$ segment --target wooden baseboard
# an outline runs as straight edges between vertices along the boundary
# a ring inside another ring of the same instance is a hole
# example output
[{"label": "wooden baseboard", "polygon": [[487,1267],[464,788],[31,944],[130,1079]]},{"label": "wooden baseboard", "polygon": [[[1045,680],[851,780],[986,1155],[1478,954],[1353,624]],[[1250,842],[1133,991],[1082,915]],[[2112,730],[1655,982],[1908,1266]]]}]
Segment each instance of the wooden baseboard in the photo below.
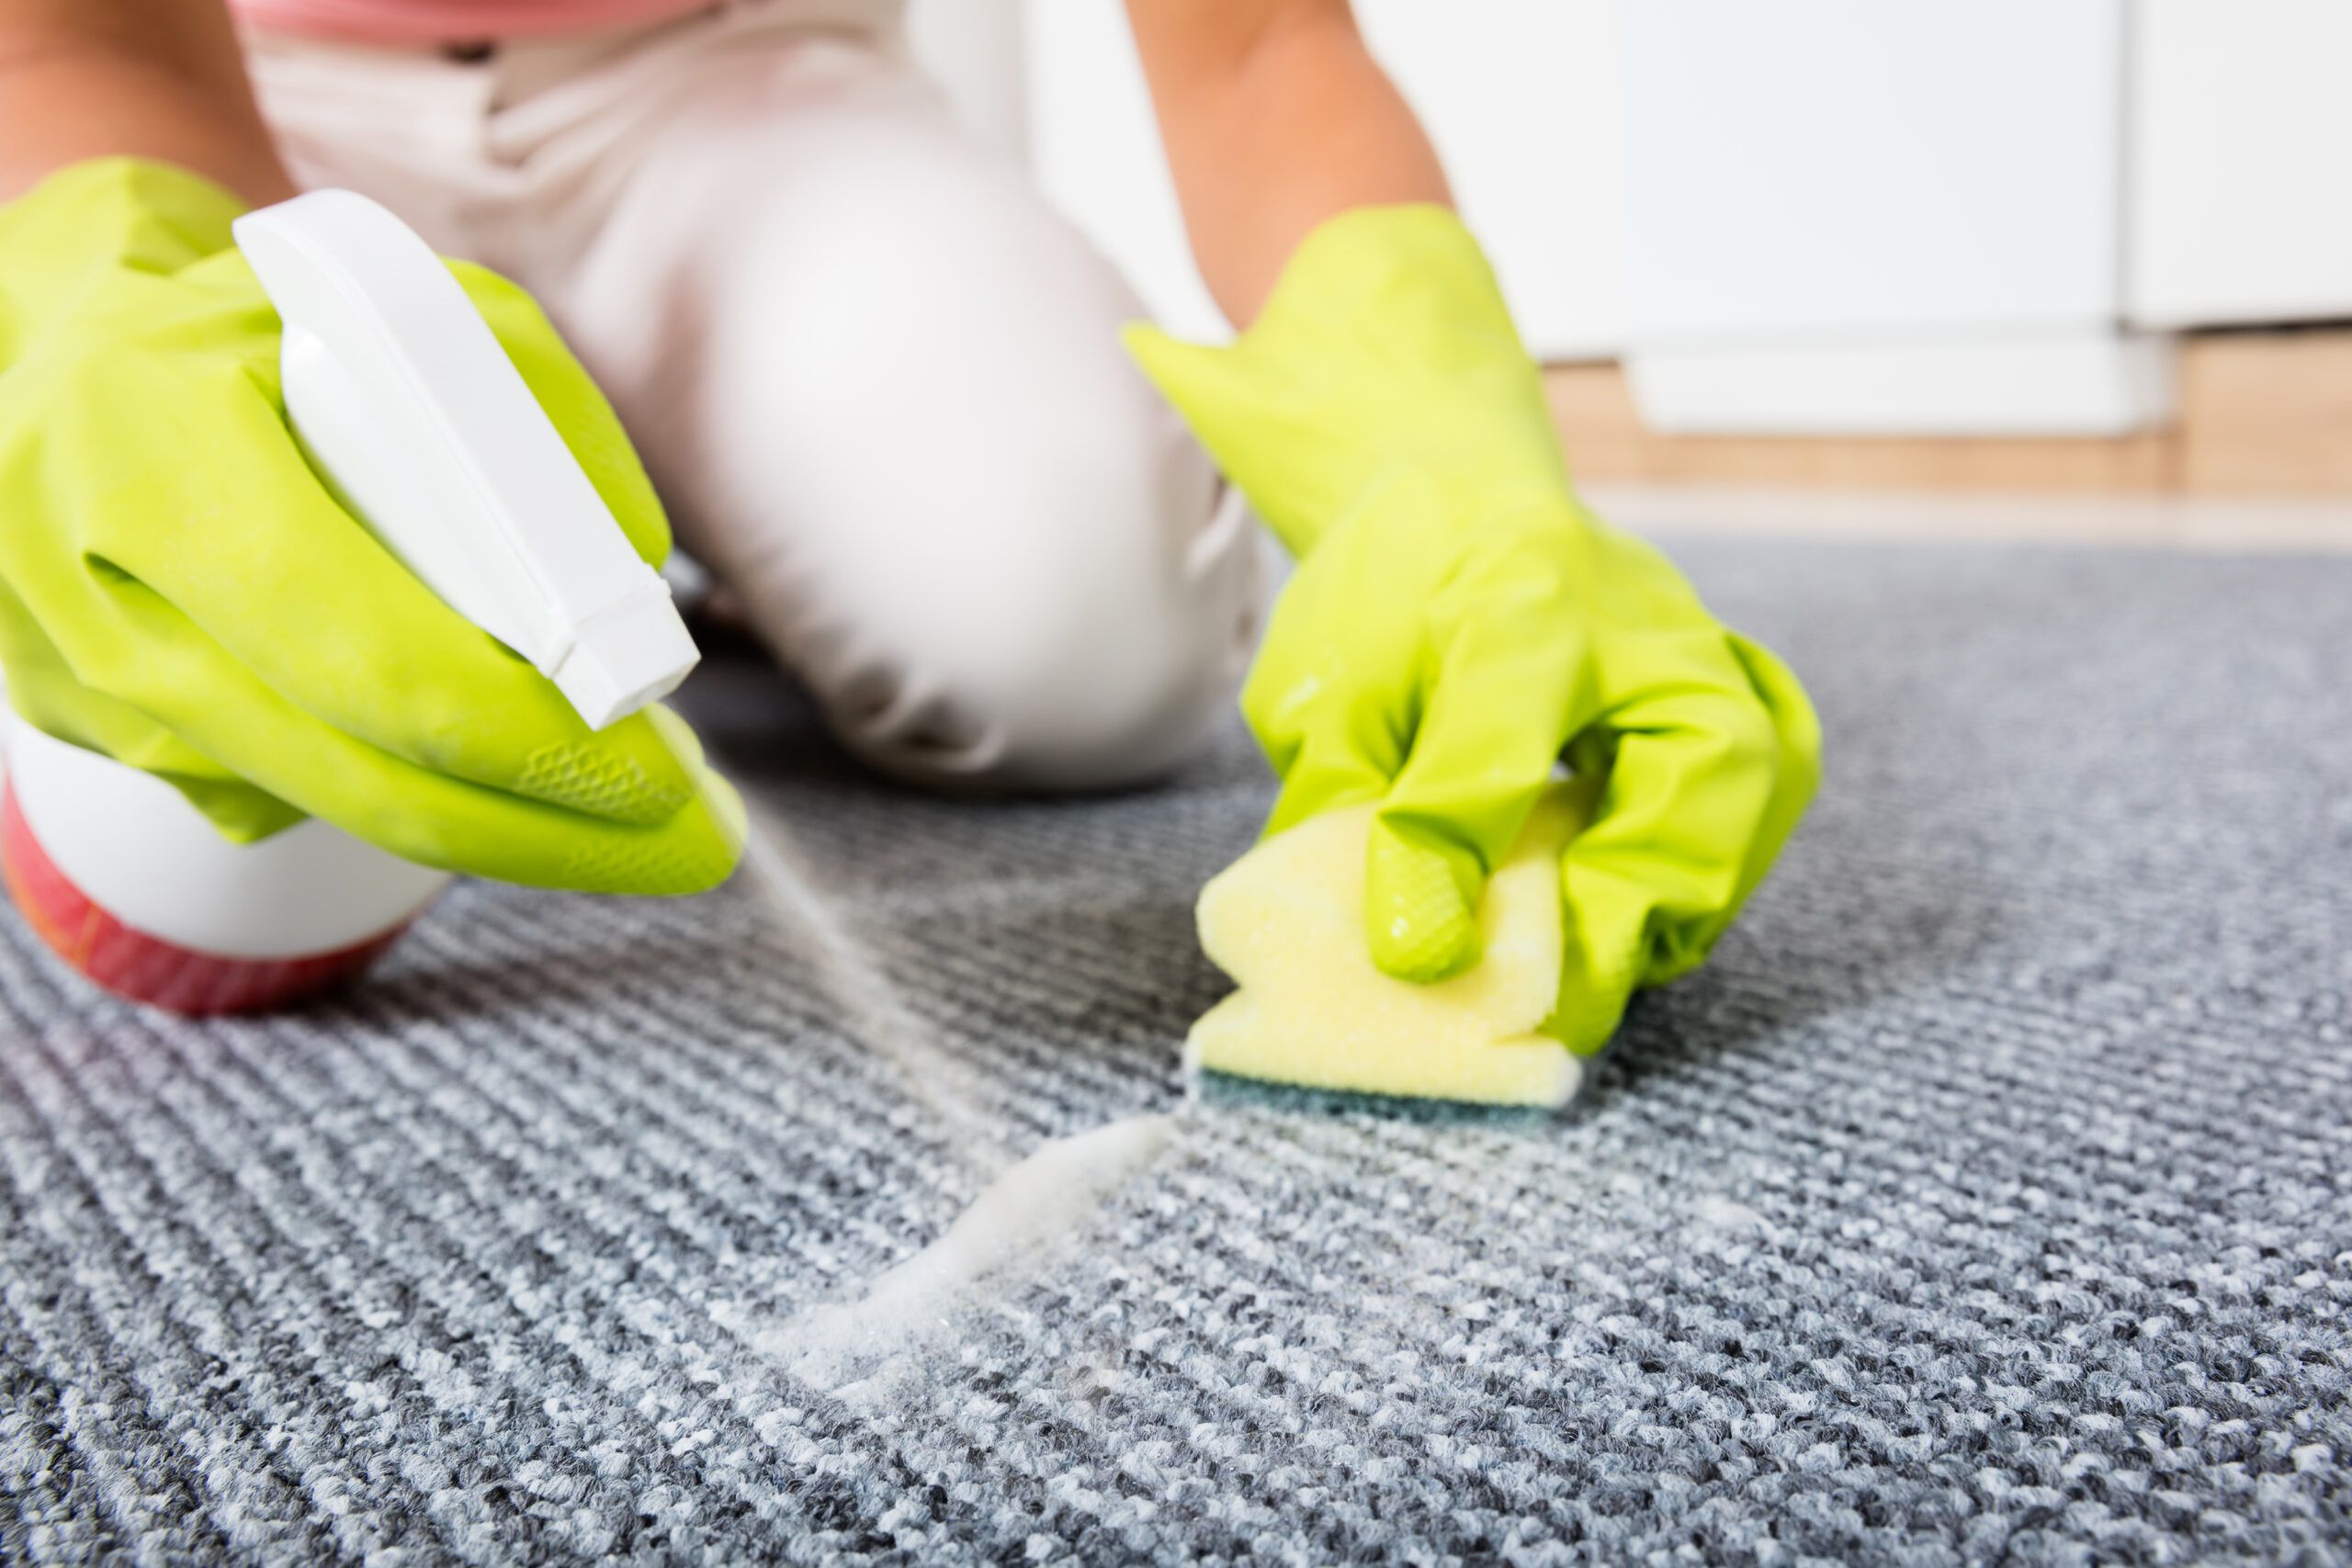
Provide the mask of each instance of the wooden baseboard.
[{"label": "wooden baseboard", "polygon": [[2352,329],[2297,333],[2226,334],[2190,340],[2184,358],[2180,413],[2181,461],[2180,488],[2192,492],[2352,496]]},{"label": "wooden baseboard", "polygon": [[1546,390],[1574,471],[1590,482],[1696,483],[1823,488],[2323,496],[2352,497],[2352,328],[2193,335],[2181,345],[2179,412],[2176,423],[2156,432],[2120,438],[1976,439],[1663,436],[1642,426],[1621,368],[1612,364],[1561,366],[1545,371]]}]

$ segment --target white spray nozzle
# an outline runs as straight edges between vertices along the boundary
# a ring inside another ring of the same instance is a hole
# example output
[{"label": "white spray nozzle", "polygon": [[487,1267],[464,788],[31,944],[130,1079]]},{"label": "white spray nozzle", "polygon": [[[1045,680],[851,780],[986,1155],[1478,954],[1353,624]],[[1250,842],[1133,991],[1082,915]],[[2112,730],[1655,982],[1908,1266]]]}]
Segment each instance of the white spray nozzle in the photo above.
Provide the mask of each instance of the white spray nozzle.
[{"label": "white spray nozzle", "polygon": [[232,225],[237,243],[283,321],[283,389],[292,427],[338,498],[442,600],[551,678],[591,728],[601,728],[673,690],[699,656],[661,577],[640,559],[462,288],[423,240],[379,204],[347,190],[321,190],[244,215]]}]

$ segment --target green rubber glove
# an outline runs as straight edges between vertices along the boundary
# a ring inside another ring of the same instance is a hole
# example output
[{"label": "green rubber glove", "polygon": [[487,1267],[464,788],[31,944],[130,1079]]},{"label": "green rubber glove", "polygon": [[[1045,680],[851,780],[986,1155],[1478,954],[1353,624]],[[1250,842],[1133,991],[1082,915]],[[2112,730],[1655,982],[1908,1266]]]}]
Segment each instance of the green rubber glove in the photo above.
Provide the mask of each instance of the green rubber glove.
[{"label": "green rubber glove", "polygon": [[1378,800],[1368,852],[1365,927],[1373,958],[1390,976],[1430,982],[1464,971],[1479,958],[1476,913],[1487,881],[1560,758],[1598,784],[1596,817],[1562,856],[1568,949],[1558,1006],[1544,1028],[1579,1054],[1597,1053],[1614,1031],[1633,987],[1667,981],[1702,963],[1794,827],[1818,780],[1819,728],[1802,687],[1770,653],[1720,626],[1665,558],[1592,518],[1575,498],[1539,383],[1480,249],[1453,213],[1434,206],[1363,209],[1329,221],[1302,243],[1255,324],[1229,349],[1182,344],[1143,326],[1129,330],[1130,350],[1301,563],[1276,608],[1241,705],[1283,783],[1269,833],[1332,807]]},{"label": "green rubber glove", "polygon": [[[230,236],[239,202],[195,175],[153,163],[105,159],[62,172],[0,212],[0,646],[12,705],[40,729],[167,779],[232,841],[252,841],[314,814],[409,860],[508,881],[608,892],[690,893],[723,881],[741,852],[741,807],[675,716],[653,709],[593,734],[549,681],[443,604],[330,498],[291,436],[279,393],[279,321]],[[458,275],[642,557],[658,563],[670,541],[659,503],[611,409],[527,296],[487,271],[458,265]]]}]

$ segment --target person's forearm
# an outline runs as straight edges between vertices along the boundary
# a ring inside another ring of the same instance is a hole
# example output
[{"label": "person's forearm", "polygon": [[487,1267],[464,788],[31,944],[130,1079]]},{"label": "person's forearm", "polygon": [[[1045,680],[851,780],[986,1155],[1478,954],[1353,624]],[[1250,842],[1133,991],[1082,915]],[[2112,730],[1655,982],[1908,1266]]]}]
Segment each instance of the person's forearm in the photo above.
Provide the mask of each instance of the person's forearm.
[{"label": "person's forearm", "polygon": [[93,157],[128,153],[169,162],[214,179],[255,204],[281,199],[294,191],[254,105],[222,0],[0,0],[0,200],[11,199],[62,167]]},{"label": "person's forearm", "polygon": [[1252,320],[1299,240],[1333,215],[1363,205],[1451,201],[1442,168],[1411,110],[1365,48],[1346,0],[1128,0],[1128,6],[1196,260],[1215,299],[1237,326]]}]

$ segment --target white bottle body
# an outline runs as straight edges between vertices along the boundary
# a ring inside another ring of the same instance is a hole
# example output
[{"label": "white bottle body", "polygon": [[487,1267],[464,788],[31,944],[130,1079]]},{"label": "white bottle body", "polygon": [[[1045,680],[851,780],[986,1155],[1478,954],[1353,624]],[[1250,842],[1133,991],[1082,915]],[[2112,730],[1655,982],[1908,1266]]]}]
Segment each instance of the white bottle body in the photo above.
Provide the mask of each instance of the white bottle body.
[{"label": "white bottle body", "polygon": [[270,959],[303,957],[346,949],[401,928],[448,884],[449,874],[395,857],[321,819],[311,818],[252,844],[231,843],[174,788],[156,777],[51,737],[12,715],[7,750],[9,785],[27,823],[60,873],[127,925],[169,943],[228,958]]},{"label": "white bottle body", "polygon": [[322,821],[311,818],[253,844],[232,844],[186,799],[161,779],[52,737],[10,714],[0,836],[11,896],[40,935],[73,967],[106,989],[186,1013],[240,1011],[281,1005],[352,980],[367,969],[450,880],[447,874],[399,859]]},{"label": "white bottle body", "polygon": [[[244,215],[233,226],[238,243],[282,321],[282,373],[290,427],[339,501],[445,602],[528,660],[558,686],[590,728],[602,728],[669,692],[698,657],[661,577],[641,559],[448,267],[390,212],[352,192],[323,190]],[[240,1011],[277,1005],[351,978],[365,968],[450,880],[312,818],[253,844],[232,844],[163,780],[51,737],[10,715],[0,847],[13,898],[46,942],[76,970],[119,994],[187,1012]]]}]

